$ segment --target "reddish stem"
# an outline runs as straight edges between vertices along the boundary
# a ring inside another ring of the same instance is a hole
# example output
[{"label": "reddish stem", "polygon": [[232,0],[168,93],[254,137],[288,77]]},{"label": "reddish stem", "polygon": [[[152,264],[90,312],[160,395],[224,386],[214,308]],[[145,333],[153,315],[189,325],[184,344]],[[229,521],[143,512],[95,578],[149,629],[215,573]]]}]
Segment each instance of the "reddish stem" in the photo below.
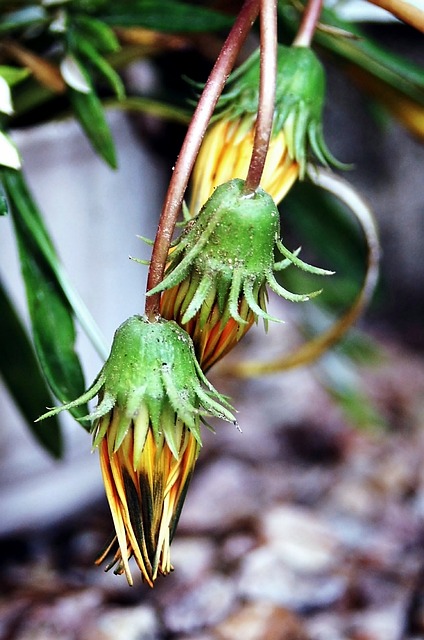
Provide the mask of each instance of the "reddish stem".
[{"label": "reddish stem", "polygon": [[312,41],[320,16],[323,4],[323,0],[309,0],[305,8],[296,38],[293,42],[293,46],[300,46],[309,47]]},{"label": "reddish stem", "polygon": [[259,186],[262,176],[268,151],[272,128],[275,104],[275,91],[277,67],[277,5],[276,0],[261,0],[261,26],[260,49],[260,85],[258,110],[252,154],[244,189],[246,194],[254,193]]},{"label": "reddish stem", "polygon": [[[175,226],[181,207],[185,191],[204,135],[217,102],[236,60],[238,54],[259,12],[260,0],[246,0],[226,40],[207,81],[189,126],[171,178],[162,211],[152,252],[147,284],[147,291],[158,285],[163,279],[167,258]],[[145,312],[150,321],[156,321],[160,315],[160,293],[146,297]]]}]

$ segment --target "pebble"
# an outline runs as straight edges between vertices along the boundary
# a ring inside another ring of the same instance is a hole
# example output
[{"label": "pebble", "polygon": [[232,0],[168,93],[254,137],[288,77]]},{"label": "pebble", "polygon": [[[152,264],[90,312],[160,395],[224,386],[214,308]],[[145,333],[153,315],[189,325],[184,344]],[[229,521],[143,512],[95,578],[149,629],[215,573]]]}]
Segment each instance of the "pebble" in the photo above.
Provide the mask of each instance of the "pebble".
[{"label": "pebble", "polygon": [[367,640],[398,640],[404,637],[404,625],[405,603],[398,603],[394,602],[391,606],[378,609],[370,608],[357,614],[353,618],[351,626],[352,632],[352,638],[360,640],[364,638]]},{"label": "pebble", "polygon": [[261,520],[260,531],[266,545],[271,548],[278,558],[287,566],[297,571],[311,573],[322,572],[330,569],[338,560],[339,543],[333,534],[329,526],[320,521],[314,513],[304,508],[287,504],[273,507],[264,514]]},{"label": "pebble", "polygon": [[102,601],[102,597],[99,591],[91,589],[65,595],[54,600],[50,595],[49,599],[54,601],[50,604],[42,600],[32,608],[16,626],[18,627],[13,638],[17,640],[72,640],[76,637],[82,638],[82,634],[85,624],[94,618]]},{"label": "pebble", "polygon": [[225,621],[218,625],[215,631],[218,640],[309,640],[298,617],[291,612],[268,602],[251,602],[244,605],[228,617]]},{"label": "pebble", "polygon": [[264,599],[269,602],[298,611],[305,611],[327,607],[339,601],[346,591],[347,581],[345,577],[330,573],[322,575],[314,573],[297,572],[290,567],[272,548],[260,547],[247,555],[241,565],[238,582],[238,596],[250,600]]},{"label": "pebble", "polygon": [[79,640],[160,640],[163,636],[161,626],[159,622],[157,614],[152,606],[143,604],[131,607],[118,607],[110,608],[100,612],[95,622],[88,626],[82,634]]},{"label": "pebble", "polygon": [[212,627],[227,617],[232,609],[235,601],[235,590],[231,580],[217,573],[211,573],[200,584],[196,584],[185,590],[177,590],[162,603],[163,609],[163,616],[167,629],[175,633],[188,633],[203,630]]},{"label": "pebble", "polygon": [[216,532],[227,532],[238,527],[247,520],[256,518],[261,496],[261,490],[254,470],[249,464],[230,458],[222,458],[199,470],[195,475],[189,491],[179,524],[179,531],[188,532],[192,535],[196,533]]},{"label": "pebble", "polygon": [[171,553],[172,563],[175,570],[173,577],[176,581],[186,583],[193,583],[199,580],[204,575],[208,573],[212,570],[216,561],[216,547],[209,538],[201,537],[179,537],[178,532],[176,537],[172,544]]}]

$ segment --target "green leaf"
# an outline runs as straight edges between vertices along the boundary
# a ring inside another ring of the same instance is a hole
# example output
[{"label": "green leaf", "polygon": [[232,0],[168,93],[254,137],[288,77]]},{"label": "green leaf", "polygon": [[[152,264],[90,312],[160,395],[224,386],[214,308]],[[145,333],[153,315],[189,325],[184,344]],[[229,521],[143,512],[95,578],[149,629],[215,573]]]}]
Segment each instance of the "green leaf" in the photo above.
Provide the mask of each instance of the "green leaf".
[{"label": "green leaf", "polygon": [[77,34],[75,37],[76,45],[80,54],[89,62],[93,65],[93,66],[108,82],[118,98],[121,99],[125,96],[125,90],[123,82],[118,74],[101,54],[100,55],[94,46],[86,40],[81,39]]},{"label": "green leaf", "polygon": [[42,375],[29,338],[18,317],[18,316],[0,281],[0,373],[16,404],[26,421],[32,433],[39,443],[52,455],[56,458],[61,458],[63,451],[63,444],[59,421],[55,417],[51,418],[45,423],[35,423],[34,421],[44,411],[46,406],[52,406],[53,400]]},{"label": "green leaf", "polygon": [[25,68],[20,68],[7,65],[0,65],[0,75],[9,85],[11,87],[27,78],[30,74],[29,70]]},{"label": "green leaf", "polygon": [[101,14],[101,19],[106,23],[116,26],[138,26],[159,31],[172,33],[179,32],[209,32],[227,28],[233,24],[233,18],[213,10],[188,3],[170,0],[129,0],[111,3],[107,11]]},{"label": "green leaf", "polygon": [[283,274],[284,281],[288,287],[302,290],[320,283],[324,292],[314,301],[319,305],[338,308],[349,304],[358,291],[366,262],[366,247],[357,224],[346,215],[345,208],[332,196],[308,182],[299,182],[291,189],[284,200],[282,220],[282,234],[284,242],[288,228],[296,237],[294,245],[302,244],[301,258],[306,253],[306,260],[335,271],[336,275],[326,279],[324,283],[320,280],[296,270],[287,269]]},{"label": "green leaf", "polygon": [[117,168],[117,164],[115,147],[111,132],[107,122],[102,104],[94,89],[89,75],[83,66],[79,64],[80,70],[91,90],[87,94],[68,86],[68,95],[75,115],[82,127],[96,152],[113,168]]},{"label": "green leaf", "polygon": [[35,4],[12,12],[5,12],[4,16],[0,18],[0,35],[13,32],[22,29],[36,26],[44,24],[48,22],[49,18],[44,8],[43,8]]},{"label": "green leaf", "polygon": [[[53,392],[61,402],[67,402],[82,394],[85,387],[81,365],[75,350],[75,333],[72,310],[63,292],[59,281],[50,263],[54,259],[58,261],[54,248],[20,172],[4,169],[1,174],[9,201],[17,239],[22,272],[25,284],[32,327],[33,339],[42,370]],[[74,417],[81,418],[89,413],[86,408],[78,407],[73,412]]]},{"label": "green leaf", "polygon": [[9,213],[9,209],[7,199],[2,183],[0,181],[0,216],[3,216],[8,214]]},{"label": "green leaf", "polygon": [[80,34],[90,41],[95,48],[104,53],[110,53],[118,51],[121,48],[119,42],[115,34],[112,29],[101,21],[94,18],[82,15],[79,15],[74,18],[74,25]]}]

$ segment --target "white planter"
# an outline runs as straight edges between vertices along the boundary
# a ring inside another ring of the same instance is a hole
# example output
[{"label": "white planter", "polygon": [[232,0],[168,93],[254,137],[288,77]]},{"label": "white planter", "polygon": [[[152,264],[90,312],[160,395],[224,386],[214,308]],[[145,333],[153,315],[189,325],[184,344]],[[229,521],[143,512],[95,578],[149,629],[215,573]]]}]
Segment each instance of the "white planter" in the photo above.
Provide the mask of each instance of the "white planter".
[{"label": "white planter", "polygon": [[[143,312],[146,268],[128,259],[129,255],[148,257],[149,249],[136,238],[137,234],[153,237],[165,190],[165,170],[158,159],[141,143],[123,113],[111,112],[108,117],[117,146],[119,171],[112,171],[96,156],[76,123],[71,121],[50,124],[27,130],[17,131],[13,137],[23,157],[24,169],[31,189],[42,212],[59,254],[72,280],[103,332],[108,346],[118,325],[130,315]],[[42,526],[60,520],[99,496],[103,492],[97,456],[90,453],[91,445],[90,438],[76,422],[67,416],[63,420],[67,445],[65,462],[53,462],[33,440],[16,409],[4,389],[0,389],[0,534]],[[10,219],[0,219],[0,275],[19,309],[27,317],[24,295]],[[84,336],[78,336],[78,347],[89,384],[95,376],[102,363]]]}]

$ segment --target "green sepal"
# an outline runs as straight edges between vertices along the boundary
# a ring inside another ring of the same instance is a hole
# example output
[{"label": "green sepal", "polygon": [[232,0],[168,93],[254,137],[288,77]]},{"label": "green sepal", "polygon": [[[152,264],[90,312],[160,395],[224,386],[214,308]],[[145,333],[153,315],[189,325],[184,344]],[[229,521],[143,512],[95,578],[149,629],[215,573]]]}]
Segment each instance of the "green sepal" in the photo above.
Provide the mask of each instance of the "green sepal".
[{"label": "green sepal", "polygon": [[[301,175],[303,175],[308,154],[311,149],[322,164],[332,164],[340,168],[347,168],[344,164],[339,162],[330,152],[325,142],[322,130],[322,121],[325,98],[326,81],[324,68],[314,52],[311,48],[279,45],[277,53],[277,70],[275,107],[272,136],[276,135],[283,129],[290,156],[300,163]],[[259,98],[260,57],[257,49],[249,59],[230,76],[226,89],[219,101],[215,118],[244,118],[246,127],[250,128],[258,110]]]},{"label": "green sepal", "polygon": [[142,316],[133,316],[124,322],[116,331],[109,356],[95,382],[81,397],[69,403],[45,413],[40,420],[85,403],[98,394],[100,402],[90,415],[94,437],[93,446],[98,446],[107,431],[112,451],[116,451],[122,443],[129,428],[134,428],[134,439],[138,442],[144,442],[146,431],[150,425],[157,443],[164,437],[174,455],[178,457],[176,432],[176,421],[181,421],[191,432],[201,446],[201,440],[199,422],[203,414],[218,417],[227,421],[236,423],[230,404],[206,379],[195,357],[193,343],[188,334],[173,321],[150,322]]},{"label": "green sepal", "polygon": [[306,294],[294,294],[284,288],[276,281],[273,271],[281,269],[281,263],[275,263],[274,253],[280,251],[290,263],[315,274],[326,275],[330,272],[308,265],[283,246],[280,240],[280,222],[278,209],[270,195],[259,187],[253,195],[244,193],[244,180],[235,179],[218,186],[202,208],[197,217],[189,221],[170,254],[169,261],[164,280],[146,294],[152,295],[179,285],[184,286],[183,281],[190,281],[189,287],[185,289],[184,301],[181,305],[182,323],[187,323],[198,313],[201,328],[205,324],[211,305],[204,303],[210,295],[217,301],[222,325],[231,317],[240,325],[247,324],[247,320],[240,315],[238,308],[243,294],[252,312],[266,320],[277,320],[266,312],[264,296],[258,294],[266,284],[279,295],[291,301],[305,301],[321,292],[317,291]]}]

